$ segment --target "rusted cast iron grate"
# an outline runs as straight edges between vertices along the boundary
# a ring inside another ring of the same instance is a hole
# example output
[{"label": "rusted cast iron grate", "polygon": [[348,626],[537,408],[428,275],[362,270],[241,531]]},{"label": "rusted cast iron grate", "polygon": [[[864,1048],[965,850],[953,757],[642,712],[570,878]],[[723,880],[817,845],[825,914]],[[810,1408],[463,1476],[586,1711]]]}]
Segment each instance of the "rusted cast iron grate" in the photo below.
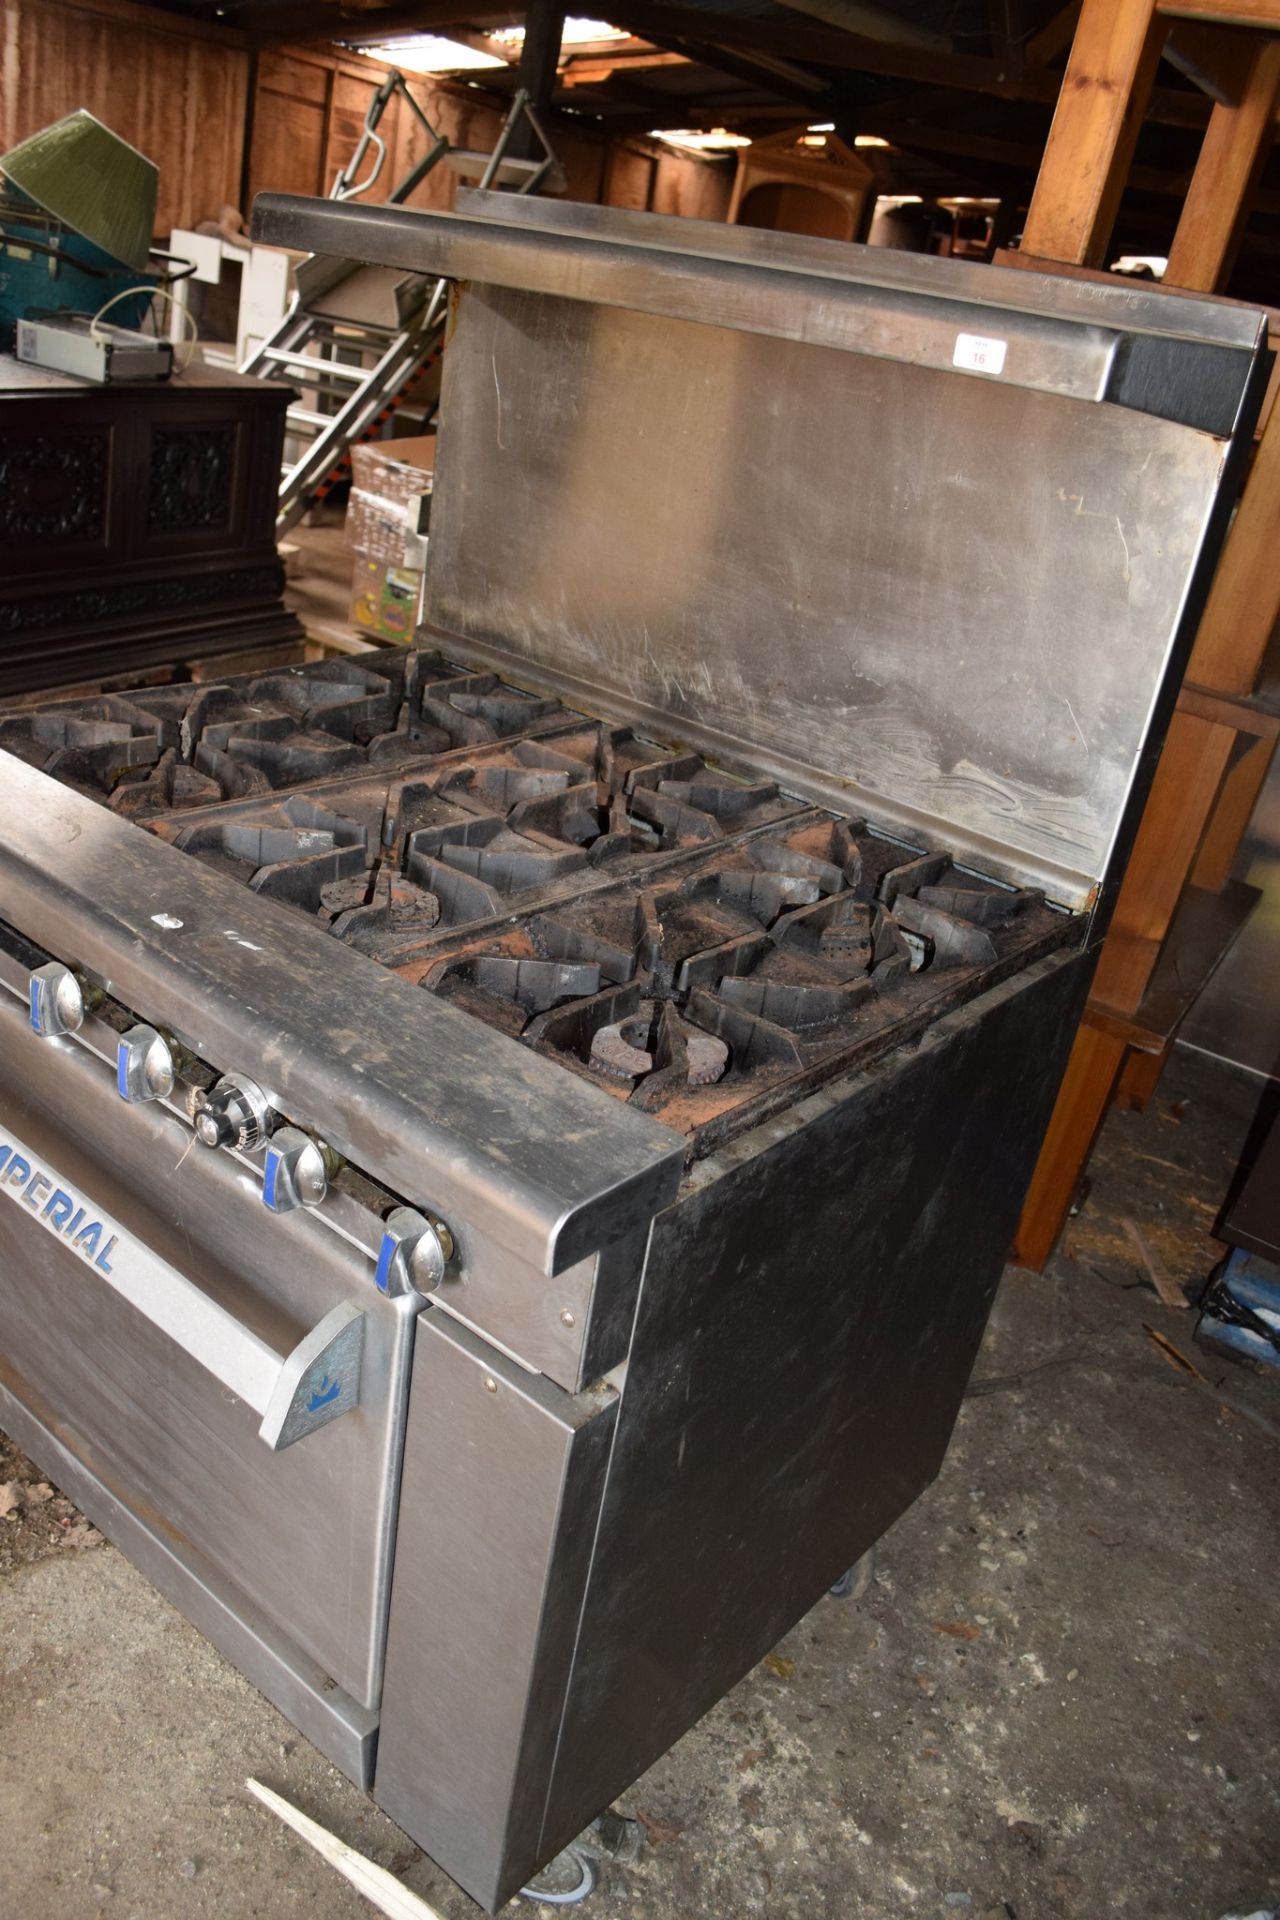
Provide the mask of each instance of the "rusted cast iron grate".
[{"label": "rusted cast iron grate", "polygon": [[687,1133],[696,1154],[840,1070],[916,1032],[957,1002],[1075,936],[1075,923],[1040,897],[959,868],[945,850],[911,848],[867,825],[805,806],[768,781],[710,765],[701,756],[580,714],[423,649],[389,650],[206,685],[181,684],[61,701],[0,716],[1,745],[264,895],[320,920],[337,938]]}]

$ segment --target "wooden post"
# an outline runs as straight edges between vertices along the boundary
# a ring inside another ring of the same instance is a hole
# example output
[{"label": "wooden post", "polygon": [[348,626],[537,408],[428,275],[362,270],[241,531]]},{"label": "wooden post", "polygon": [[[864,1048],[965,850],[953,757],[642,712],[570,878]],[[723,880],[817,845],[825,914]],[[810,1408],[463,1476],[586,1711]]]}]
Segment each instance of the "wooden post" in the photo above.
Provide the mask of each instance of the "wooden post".
[{"label": "wooden post", "polygon": [[1026,252],[1086,266],[1103,265],[1139,130],[1149,102],[1167,26],[1157,15],[1155,0],[1084,0],[1021,243]]},{"label": "wooden post", "polygon": [[1277,562],[1277,529],[1280,525],[1280,404],[1275,404],[1255,452],[1252,467],[1212,585],[1187,672],[1190,682],[1221,692],[1245,694],[1252,692],[1280,611],[1280,566]]},{"label": "wooden post", "polygon": [[1130,1111],[1143,1112],[1154,1095],[1172,1047],[1167,1047],[1155,1054],[1131,1050],[1115,1087],[1115,1104]]},{"label": "wooden post", "polygon": [[[1166,745],[1116,915],[1119,941],[1104,952],[1094,993],[1111,1004],[1133,1007],[1138,979],[1130,957],[1128,993],[1122,948],[1136,915],[1145,916],[1147,937],[1160,937],[1174,909],[1179,874],[1216,889],[1224,885],[1257,792],[1265,776],[1274,739],[1258,739],[1231,765],[1223,725],[1205,733],[1206,721],[1179,712]],[[1258,178],[1271,147],[1280,81],[1280,42],[1263,42],[1255,49],[1238,104],[1215,107],[1170,252],[1166,283],[1211,292],[1226,282]],[[1214,581],[1187,678],[1220,692],[1246,694],[1252,689],[1280,609],[1280,569],[1274,562],[1275,529],[1280,523],[1280,427],[1274,407]],[[1149,834],[1161,841],[1158,848],[1142,845]]]},{"label": "wooden post", "polygon": [[[1118,1087],[1130,1102],[1146,1101],[1170,1043],[1125,1067],[1128,1043],[1108,1009],[1133,1017],[1164,943],[1187,878],[1208,886],[1225,884],[1250,798],[1261,783],[1271,742],[1263,736],[1241,756],[1240,735],[1263,732],[1253,717],[1202,710],[1216,696],[1250,694],[1280,610],[1280,570],[1275,561],[1276,528],[1280,525],[1280,407],[1273,407],[1209,597],[1188,671],[1188,680],[1160,762],[1091,995],[1097,1026],[1084,1016],[1016,1236],[1014,1259],[1039,1269],[1053,1249],[1103,1117]],[[1101,263],[1162,43],[1162,24],[1146,0],[1086,0],[1023,238],[1023,251],[1076,267]],[[1268,146],[1280,77],[1280,47],[1259,44],[1236,103],[1216,106],[1170,255],[1167,282],[1209,292],[1222,286]],[[1257,24],[1277,25],[1280,0],[1244,0]],[[1189,0],[1160,12],[1226,18],[1220,5]]]},{"label": "wooden post", "polygon": [[1102,1123],[1127,1052],[1126,1042],[1084,1025],[1080,1027],[1027,1196],[1011,1255],[1012,1263],[1039,1270],[1051,1254],[1080,1181],[1081,1174]]},{"label": "wooden post", "polygon": [[1239,105],[1217,105],[1214,109],[1169,255],[1165,278],[1168,284],[1209,292],[1226,284],[1256,186],[1272,142],[1277,93],[1280,88],[1280,42],[1270,42],[1257,48]]},{"label": "wooden post", "polygon": [[1199,850],[1191,878],[1193,884],[1212,892],[1220,891],[1232,877],[1237,853],[1247,831],[1269,771],[1276,744],[1275,733],[1256,736],[1228,773]]},{"label": "wooden post", "polygon": [[1166,739],[1093,983],[1091,998],[1125,1014],[1137,1011],[1198,851],[1206,822],[1226,776],[1236,738],[1233,728],[1191,714],[1177,713]]}]

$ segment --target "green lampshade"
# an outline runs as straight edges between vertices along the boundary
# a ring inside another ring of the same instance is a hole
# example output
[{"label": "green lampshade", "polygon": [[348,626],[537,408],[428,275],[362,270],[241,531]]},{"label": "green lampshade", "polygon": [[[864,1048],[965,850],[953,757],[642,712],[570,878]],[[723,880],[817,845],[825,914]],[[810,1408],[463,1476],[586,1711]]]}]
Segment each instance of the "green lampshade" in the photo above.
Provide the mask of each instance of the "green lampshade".
[{"label": "green lampshade", "polygon": [[155,220],[158,174],[157,166],[82,108],[22,141],[0,160],[0,170],[13,185],[66,227],[84,236],[106,253],[138,271],[146,271]]}]

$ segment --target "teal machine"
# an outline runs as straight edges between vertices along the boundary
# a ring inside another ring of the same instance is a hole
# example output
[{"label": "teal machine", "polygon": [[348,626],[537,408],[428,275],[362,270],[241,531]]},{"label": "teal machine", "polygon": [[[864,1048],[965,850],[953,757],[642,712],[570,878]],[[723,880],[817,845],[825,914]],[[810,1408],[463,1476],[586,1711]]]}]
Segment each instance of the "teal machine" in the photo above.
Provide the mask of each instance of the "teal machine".
[{"label": "teal machine", "polygon": [[16,145],[0,162],[0,349],[12,352],[18,319],[70,313],[92,316],[117,295],[138,289],[137,299],[119,299],[110,311],[112,324],[139,327],[161,278],[151,265],[151,243],[156,211],[158,171],[153,163],[82,108]]}]

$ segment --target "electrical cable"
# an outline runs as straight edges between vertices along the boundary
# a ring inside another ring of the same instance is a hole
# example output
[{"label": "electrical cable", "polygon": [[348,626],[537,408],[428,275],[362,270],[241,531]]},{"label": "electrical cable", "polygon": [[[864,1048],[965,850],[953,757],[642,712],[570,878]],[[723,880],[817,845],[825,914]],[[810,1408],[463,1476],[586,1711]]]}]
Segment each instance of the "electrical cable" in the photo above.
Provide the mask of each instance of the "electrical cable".
[{"label": "electrical cable", "polygon": [[178,360],[175,346],[175,357],[180,372],[190,365],[199,343],[198,328],[188,309],[181,307],[175,297],[164,288],[136,286],[121,290],[105,302],[90,319],[90,337],[100,343],[106,336],[99,328],[99,323],[106,312],[122,300],[148,295],[153,299],[163,299],[181,313],[183,324],[190,329],[187,355]]}]

